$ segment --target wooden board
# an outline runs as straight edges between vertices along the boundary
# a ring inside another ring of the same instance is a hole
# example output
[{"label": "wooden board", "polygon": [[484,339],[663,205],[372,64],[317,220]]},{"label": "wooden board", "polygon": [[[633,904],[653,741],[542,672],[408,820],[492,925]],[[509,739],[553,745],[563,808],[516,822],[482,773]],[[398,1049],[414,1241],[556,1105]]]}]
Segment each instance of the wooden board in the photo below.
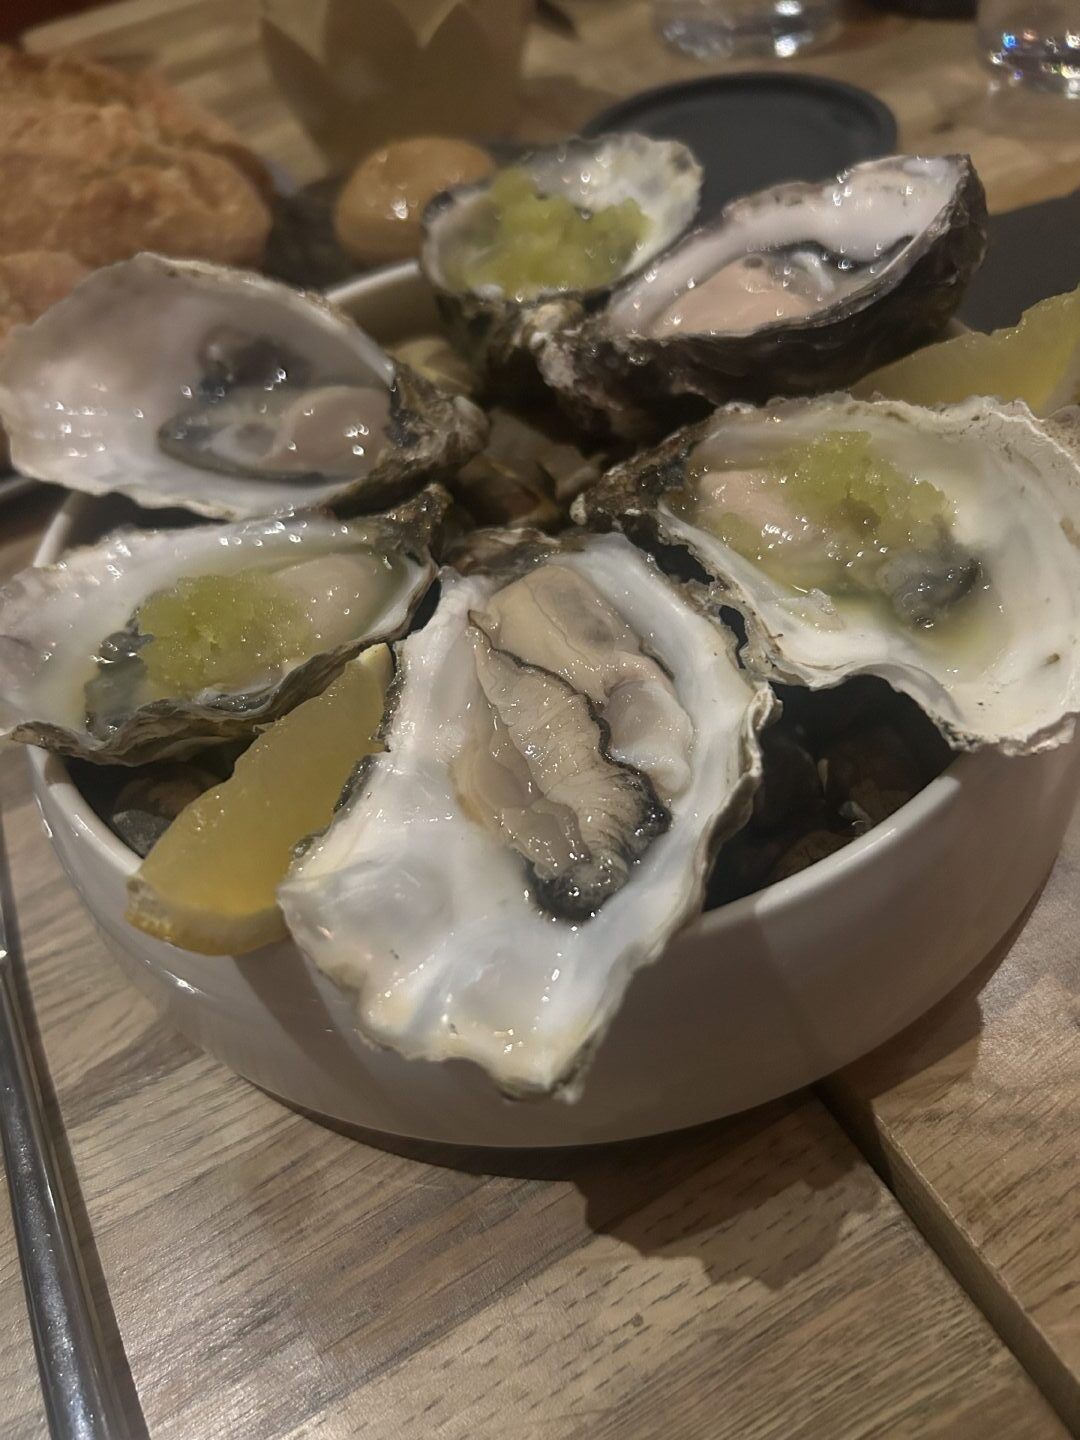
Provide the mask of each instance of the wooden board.
[{"label": "wooden board", "polygon": [[322,174],[322,159],[277,96],[259,46],[256,0],[124,0],[25,32],[21,40],[25,48],[41,53],[74,48],[128,68],[157,67],[191,96],[232,123],[267,158],[300,183]]},{"label": "wooden board", "polygon": [[[61,1133],[79,1192],[81,1228],[127,1393],[139,1395],[150,1435],[184,1440],[299,1440],[299,1436],[452,1437],[651,1437],[658,1433],[715,1440],[982,1435],[991,1423],[1014,1440],[1049,1440],[1065,1433],[1035,1389],[819,1102],[805,1095],[682,1137],[588,1153],[503,1157],[509,1174],[488,1175],[481,1155],[464,1171],[374,1150],[291,1114],[195,1051],[160,1020],[111,963],[44,837],[20,752],[0,756],[0,809],[17,902],[11,930],[21,936]],[[0,1431],[7,1440],[39,1440],[45,1433],[12,1236],[5,1220],[0,1247]],[[56,493],[43,491],[0,514],[0,577],[27,562]]]},{"label": "wooden board", "polygon": [[[0,794],[24,946],[47,1057],[115,1325],[154,1440],[344,1440],[363,1433],[384,1440],[501,1440],[508,1435],[550,1440],[649,1440],[661,1433],[685,1440],[845,1440],[873,1436],[1053,1438],[1066,1433],[1023,1372],[818,1101],[804,1095],[682,1137],[594,1152],[504,1157],[508,1174],[488,1174],[479,1155],[464,1172],[377,1151],[291,1114],[192,1049],[160,1021],[108,960],[77,898],[63,880],[30,799],[21,756],[0,758]],[[44,1433],[10,1239],[0,1245],[0,1431],[7,1440],[38,1440]]]},{"label": "wooden board", "polygon": [[[1069,102],[996,93],[976,56],[974,28],[970,23],[918,21],[857,7],[836,43],[804,59],[749,66],[823,74],[857,83],[879,95],[897,114],[902,147],[927,152],[970,151],[986,184],[992,209],[1002,210],[1069,192],[1080,184],[1080,125]],[[276,97],[259,48],[256,0],[126,0],[27,32],[24,43],[38,52],[78,46],[124,64],[153,64],[237,126],[261,152],[302,182],[321,173],[322,160]],[[526,50],[520,138],[549,139],[573,131],[608,103],[642,88],[729,67],[706,66],[669,51],[652,32],[649,5],[642,0],[559,0],[576,22],[579,39],[536,25]]]},{"label": "wooden board", "polygon": [[[18,756],[0,757],[0,797],[44,1046],[85,1201],[86,1233],[114,1316],[118,1363],[126,1349],[152,1434],[192,1440],[376,1437],[705,1437],[714,1440],[838,1440],[856,1436],[1042,1438],[1066,1433],[1008,1349],[1013,1349],[1074,1432],[1079,1432],[1077,1126],[1080,831],[1024,929],[987,973],[891,1046],[823,1086],[822,1096],[889,1180],[910,1220],[816,1098],[805,1095],[693,1135],[582,1156],[516,1157],[517,1175],[490,1176],[380,1153],[289,1114],[193,1051],[158,1020],[111,966],[43,837]],[[792,67],[857,80],[895,108],[906,148],[972,151],[997,210],[1067,192],[1080,184],[1080,128],[1069,105],[990,96],[970,25],[925,23],[861,11],[834,47]],[[132,0],[35,31],[33,48],[78,44],[128,63],[157,63],[301,180],[319,173],[321,161],[269,87],[250,0]],[[540,138],[573,129],[613,97],[702,70],[659,46],[642,3],[573,0],[580,41],[538,28],[527,49],[524,134]],[[45,1435],[9,1228],[0,1225],[0,1435],[16,1440]],[[26,559],[49,498],[0,509],[0,571]],[[966,1296],[914,1228],[913,1220],[961,1278]]]},{"label": "wooden board", "polygon": [[1076,817],[1054,872],[1023,925],[971,980],[904,1036],[831,1080],[825,1093],[924,1231],[1069,1423],[1080,1434],[1080,1239],[1076,1201],[1080,1156],[1080,818]]}]

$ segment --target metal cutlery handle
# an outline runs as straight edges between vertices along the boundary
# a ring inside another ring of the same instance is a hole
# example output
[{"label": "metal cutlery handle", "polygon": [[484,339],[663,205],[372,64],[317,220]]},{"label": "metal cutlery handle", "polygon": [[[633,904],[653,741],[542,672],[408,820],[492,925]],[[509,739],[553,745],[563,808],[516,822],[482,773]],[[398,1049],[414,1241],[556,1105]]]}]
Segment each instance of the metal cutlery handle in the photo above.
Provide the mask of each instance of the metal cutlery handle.
[{"label": "metal cutlery handle", "polygon": [[117,1395],[97,1324],[84,1270],[62,1186],[56,1154],[50,1138],[19,1003],[0,907],[0,1128],[13,1220],[49,1428],[54,1440],[127,1440],[130,1431]]}]

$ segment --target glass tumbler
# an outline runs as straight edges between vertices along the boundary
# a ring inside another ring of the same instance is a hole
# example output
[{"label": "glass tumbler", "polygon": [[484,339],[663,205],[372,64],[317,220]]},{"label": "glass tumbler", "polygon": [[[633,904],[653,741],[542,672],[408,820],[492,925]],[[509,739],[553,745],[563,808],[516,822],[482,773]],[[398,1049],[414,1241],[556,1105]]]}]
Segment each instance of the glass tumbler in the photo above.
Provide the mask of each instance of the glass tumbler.
[{"label": "glass tumbler", "polygon": [[979,52],[1001,77],[1025,89],[1054,92],[1080,100],[1080,0],[980,0],[977,18]]},{"label": "glass tumbler", "polygon": [[675,49],[701,59],[717,59],[770,56],[790,57],[831,39],[839,29],[841,0],[653,0],[655,25],[662,38]]}]

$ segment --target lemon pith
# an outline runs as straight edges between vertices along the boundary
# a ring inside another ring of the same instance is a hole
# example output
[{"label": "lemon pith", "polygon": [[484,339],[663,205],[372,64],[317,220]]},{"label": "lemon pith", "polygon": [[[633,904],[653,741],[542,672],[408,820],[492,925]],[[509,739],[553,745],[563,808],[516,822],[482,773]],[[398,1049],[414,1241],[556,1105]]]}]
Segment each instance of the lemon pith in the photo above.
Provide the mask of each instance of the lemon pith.
[{"label": "lemon pith", "polygon": [[992,395],[1004,400],[1024,400],[1036,414],[1044,415],[1066,405],[1080,402],[1080,286],[1075,291],[1049,298],[1027,309],[1016,326],[986,334],[973,331],[927,347],[867,375],[854,389],[855,395],[866,398],[876,395],[925,405],[955,403],[974,395]]}]

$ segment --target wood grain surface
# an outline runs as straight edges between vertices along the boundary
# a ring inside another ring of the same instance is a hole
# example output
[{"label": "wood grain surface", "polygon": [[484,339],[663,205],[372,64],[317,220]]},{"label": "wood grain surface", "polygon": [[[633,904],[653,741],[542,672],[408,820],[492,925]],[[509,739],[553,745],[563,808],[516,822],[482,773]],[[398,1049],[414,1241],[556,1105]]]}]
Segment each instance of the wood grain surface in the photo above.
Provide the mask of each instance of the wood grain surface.
[{"label": "wood grain surface", "polygon": [[[1066,1433],[1025,1374],[817,1099],[803,1095],[681,1137],[599,1151],[499,1157],[508,1174],[486,1174],[491,1158],[457,1155],[457,1169],[379,1151],[292,1114],[196,1052],[164,1025],[113,966],[60,873],[29,796],[22,756],[0,757],[0,794],[23,947],[51,1074],[108,1303],[153,1440],[268,1440],[368,1435],[390,1440],[676,1436],[723,1440],[1002,1436],[1038,1440]],[[0,1248],[0,1431],[7,1440],[36,1440],[44,1434],[10,1242]]]},{"label": "wood grain surface", "polygon": [[[771,68],[828,75],[867,87],[885,101],[898,117],[901,147],[928,153],[971,152],[986,185],[991,209],[1003,210],[1069,192],[1080,184],[1080,128],[1073,105],[996,92],[976,58],[974,29],[970,23],[913,20],[852,3],[848,23],[835,43],[801,60],[774,62]],[[155,64],[196,97],[231,120],[268,157],[301,182],[321,174],[322,159],[273,92],[258,45],[257,0],[124,0],[112,5],[37,28],[23,38],[28,47],[42,51],[77,45],[123,64]],[[577,39],[549,26],[535,25],[526,51],[520,138],[551,139],[573,131],[610,102],[645,87],[700,75],[710,68],[669,51],[653,35],[648,0],[559,0],[576,23]]]},{"label": "wood grain surface", "polygon": [[894,1188],[904,1204],[1076,1433],[1080,1435],[1080,1232],[1075,1194],[1080,1176],[1080,817],[1076,818],[1049,881],[1023,923],[981,970],[925,1019],[888,1046],[830,1080],[825,1096]]},{"label": "wood grain surface", "polygon": [[[116,1352],[154,1440],[477,1437],[757,1440],[845,1440],[849,1437],[1048,1437],[1080,1432],[1080,1233],[1077,1229],[1080,934],[1080,827],[1026,923],[976,979],[910,1032],[821,1089],[682,1137],[595,1152],[505,1157],[506,1174],[486,1174],[489,1158],[384,1153],[289,1113],[190,1048],[121,979],[55,861],[30,798],[22,756],[0,756],[0,800],[25,956],[56,1101],[54,1115],[81,1192],[81,1227]],[[908,148],[971,150],[998,210],[1067,192],[1080,183],[1080,126],[1069,108],[990,95],[969,27],[859,12],[836,46],[792,67],[857,80],[893,106]],[[267,85],[250,0],[131,0],[35,31],[35,49],[75,43],[126,61],[158,64],[300,179],[317,174],[322,161]],[[571,129],[613,97],[703,69],[664,51],[651,36],[645,4],[572,0],[580,41],[537,28],[528,49],[522,133],[539,138]],[[0,1437],[33,1440],[45,1434],[9,1224],[0,1209]],[[46,493],[0,510],[0,575],[25,561],[55,497]]]}]

